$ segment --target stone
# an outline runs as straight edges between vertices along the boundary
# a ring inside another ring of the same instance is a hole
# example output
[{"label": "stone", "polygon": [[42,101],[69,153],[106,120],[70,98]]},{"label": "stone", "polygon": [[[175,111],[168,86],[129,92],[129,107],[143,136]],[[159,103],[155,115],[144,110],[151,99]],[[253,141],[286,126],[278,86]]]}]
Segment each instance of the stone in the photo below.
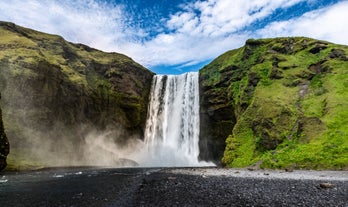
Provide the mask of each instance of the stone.
[{"label": "stone", "polygon": [[320,183],[319,187],[320,185],[320,188],[326,189],[333,188],[336,186],[334,184],[330,183]]}]

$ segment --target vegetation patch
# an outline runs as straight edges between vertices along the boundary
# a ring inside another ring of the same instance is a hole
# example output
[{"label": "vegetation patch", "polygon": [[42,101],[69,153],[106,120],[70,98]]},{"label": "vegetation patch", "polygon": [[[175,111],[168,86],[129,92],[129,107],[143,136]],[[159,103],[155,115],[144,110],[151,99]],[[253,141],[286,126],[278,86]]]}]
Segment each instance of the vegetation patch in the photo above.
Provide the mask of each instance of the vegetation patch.
[{"label": "vegetation patch", "polygon": [[[283,38],[248,40],[244,47],[227,52],[202,69],[200,74],[213,74],[217,77],[229,74],[228,78],[220,78],[220,85],[229,85],[222,90],[227,90],[228,96],[227,100],[233,110],[234,123],[232,132],[226,136],[226,146],[222,160],[223,164],[230,167],[245,167],[259,163],[261,168],[322,169],[348,169],[348,109],[348,94],[347,90],[348,82],[348,62],[346,56],[348,52],[348,47],[303,37]],[[204,82],[206,88],[215,87],[208,82]],[[238,74],[231,73],[238,70]]]},{"label": "vegetation patch", "polygon": [[[115,136],[115,141],[124,141],[129,138],[129,134],[142,137],[145,124],[148,101],[153,73],[124,55],[116,53],[106,53],[81,44],[73,44],[56,35],[46,34],[5,22],[0,22],[0,91],[3,96],[2,102],[3,118],[11,145],[11,153],[9,159],[9,168],[18,169],[22,166],[37,166],[36,157],[31,157],[27,154],[36,154],[31,152],[26,153],[28,148],[36,146],[38,152],[47,142],[50,147],[64,148],[63,143],[71,143],[71,154],[78,154],[80,145],[88,131],[115,128],[120,128],[123,134],[118,135],[125,140],[118,140]],[[63,156],[70,153],[62,153]]]}]

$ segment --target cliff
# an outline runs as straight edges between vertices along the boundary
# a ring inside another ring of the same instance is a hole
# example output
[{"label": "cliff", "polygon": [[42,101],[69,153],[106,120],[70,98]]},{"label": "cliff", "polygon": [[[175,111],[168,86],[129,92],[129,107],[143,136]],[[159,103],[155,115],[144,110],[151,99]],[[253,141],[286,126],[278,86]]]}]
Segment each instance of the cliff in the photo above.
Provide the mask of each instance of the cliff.
[{"label": "cliff", "polygon": [[[9,143],[5,133],[5,130],[3,125],[2,116],[2,112],[0,107],[0,171],[4,169],[5,168],[7,164],[6,160],[7,156],[9,153]],[[0,98],[1,100],[1,95]]]},{"label": "cliff", "polygon": [[117,142],[122,144],[127,141],[128,137],[142,137],[146,119],[148,99],[153,73],[124,55],[116,53],[106,53],[81,44],[75,44],[65,41],[62,37],[43,33],[5,22],[0,22],[0,91],[2,95],[3,115],[7,134],[14,152],[12,161],[17,162],[20,156],[26,158],[26,151],[30,150],[29,154],[41,148],[49,148],[48,151],[57,152],[55,157],[74,153],[79,154],[79,147],[85,136],[92,131],[117,131]]},{"label": "cliff", "polygon": [[[241,167],[252,166],[264,168],[348,169],[348,113],[347,109],[348,97],[348,60],[347,55],[348,47],[308,38],[297,37],[254,40],[248,40],[245,46],[225,53],[200,70],[200,159],[213,161],[231,167]],[[124,55],[116,53],[106,53],[84,45],[71,43],[58,36],[42,33],[5,22],[0,22],[0,86],[2,114],[0,121],[0,168],[4,168],[9,148],[8,137],[11,144],[11,153],[8,158],[9,168],[14,169],[36,166],[51,166],[99,163],[106,158],[115,163],[132,161],[123,159],[116,146],[127,146],[130,140],[142,137],[147,114],[147,108],[153,73]],[[85,157],[92,158],[92,162],[81,162]]]},{"label": "cliff", "polygon": [[263,168],[348,169],[348,163],[348,90],[348,60],[347,55],[348,47],[308,38],[298,37],[294,38],[278,38],[272,39],[248,40],[245,46],[236,50],[228,51],[200,70],[201,106],[201,132],[200,145],[205,149],[200,156],[204,159],[210,151],[215,155],[214,159],[222,158],[222,163],[230,167],[244,167],[252,165]]}]

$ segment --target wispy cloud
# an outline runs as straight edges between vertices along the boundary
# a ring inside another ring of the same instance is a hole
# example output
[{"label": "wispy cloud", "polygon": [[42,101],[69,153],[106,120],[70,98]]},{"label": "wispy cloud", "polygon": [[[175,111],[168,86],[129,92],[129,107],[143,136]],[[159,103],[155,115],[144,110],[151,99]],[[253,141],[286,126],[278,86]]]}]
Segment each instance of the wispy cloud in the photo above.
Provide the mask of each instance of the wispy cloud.
[{"label": "wispy cloud", "polygon": [[184,11],[171,16],[170,20],[168,22],[168,27],[173,29],[179,32],[189,34],[193,36],[208,36],[212,37],[219,36],[224,36],[242,29],[255,21],[264,18],[273,13],[276,9],[289,7],[304,0],[280,0],[276,1],[266,0],[253,1],[237,0],[232,1],[228,0],[209,0],[207,1],[198,1],[194,3],[191,3],[183,7]]},{"label": "wispy cloud", "polygon": [[[130,10],[128,6],[108,3],[98,0],[79,0],[75,1],[63,0],[10,0],[0,2],[0,19],[12,22],[46,32],[61,35],[69,41],[83,43],[107,51],[113,51],[126,54],[147,67],[166,66],[175,66],[180,70],[186,67],[210,60],[227,50],[242,46],[247,38],[286,36],[307,36],[327,40],[338,43],[348,44],[346,36],[348,32],[346,20],[348,16],[348,1],[339,2],[335,5],[312,11],[285,21],[266,22],[265,27],[255,31],[249,26],[265,20],[279,10],[285,10],[306,1],[302,0],[280,0],[276,1],[268,0],[218,0],[192,1],[182,5],[180,9],[168,16],[156,17],[156,21],[160,19],[160,21],[151,23],[141,22],[141,18],[135,9]],[[152,15],[156,15],[154,11],[144,13],[144,21]],[[149,25],[149,28],[144,28],[144,25]]]},{"label": "wispy cloud", "polygon": [[107,51],[119,51],[120,45],[127,44],[136,36],[142,36],[142,30],[137,28],[132,28],[131,25],[126,24],[128,16],[121,5],[112,5],[108,3],[101,3],[100,1],[90,0],[85,1],[81,0],[72,1],[66,0],[11,0],[0,2],[0,19],[6,21],[11,21],[15,23],[42,31],[61,35],[69,41],[83,43]]},{"label": "wispy cloud", "polygon": [[273,22],[264,28],[257,32],[258,36],[266,37],[287,36],[306,36],[329,41],[340,44],[348,44],[348,40],[347,36],[348,32],[348,1],[343,1],[334,5],[313,11],[306,13],[299,17],[286,21]]},{"label": "wispy cloud", "polygon": [[289,7],[297,3],[301,2],[301,0],[286,0],[272,1],[268,0],[254,1],[237,0],[233,1],[227,0],[210,0],[206,1],[199,1],[190,3],[183,6],[182,10],[172,15],[166,22],[165,26],[169,32],[159,34],[142,46],[151,57],[145,57],[141,62],[149,62],[146,64],[167,64],[169,65],[181,63],[186,64],[192,64],[213,58],[225,51],[242,45],[246,39],[252,35],[252,31],[243,31],[244,27],[271,14],[277,9]]}]

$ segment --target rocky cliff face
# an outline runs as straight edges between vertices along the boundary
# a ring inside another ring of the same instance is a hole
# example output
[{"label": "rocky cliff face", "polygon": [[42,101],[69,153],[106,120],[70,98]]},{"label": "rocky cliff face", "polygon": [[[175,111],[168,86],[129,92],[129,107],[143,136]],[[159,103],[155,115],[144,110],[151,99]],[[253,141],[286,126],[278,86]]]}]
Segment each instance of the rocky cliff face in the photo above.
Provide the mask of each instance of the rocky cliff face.
[{"label": "rocky cliff face", "polygon": [[[248,40],[244,47],[228,52],[219,57],[200,71],[201,89],[201,112],[202,116],[201,127],[201,146],[206,147],[208,151],[212,152],[219,157],[225,147],[222,161],[225,165],[233,167],[242,167],[253,165],[270,168],[307,168],[330,169],[348,169],[348,130],[347,126],[348,114],[346,109],[348,100],[348,94],[347,90],[348,76],[347,70],[348,66],[348,47],[307,38],[275,38],[277,39]],[[207,154],[205,149],[202,155],[202,159]]]},{"label": "rocky cliff face", "polygon": [[213,161],[217,164],[219,164],[225,148],[225,139],[230,134],[235,123],[236,118],[233,110],[233,106],[232,102],[228,96],[228,89],[232,77],[231,71],[225,69],[220,71],[215,69],[222,67],[220,64],[212,64],[205,66],[200,72],[199,83],[200,81],[200,140],[199,145],[201,153],[200,154],[200,159]]},{"label": "rocky cliff face", "polygon": [[[58,36],[42,33],[5,22],[0,22],[0,88],[3,98],[3,109],[4,121],[7,127],[7,134],[11,139],[11,146],[21,152],[34,144],[40,147],[40,142],[50,143],[49,147],[54,151],[62,151],[66,154],[72,150],[78,153],[79,149],[79,143],[83,142],[83,138],[90,130],[99,131],[117,131],[117,142],[122,143],[130,137],[142,137],[146,119],[148,99],[153,73],[143,67],[124,55],[115,53],[106,53],[84,45],[71,43]],[[69,144],[59,145],[67,140]]]},{"label": "rocky cliff face", "polygon": [[[9,153],[9,143],[7,138],[5,132],[2,119],[2,112],[0,107],[0,171],[4,169],[5,168],[7,164],[6,160],[7,156]],[[0,98],[1,100],[1,95]]]}]

